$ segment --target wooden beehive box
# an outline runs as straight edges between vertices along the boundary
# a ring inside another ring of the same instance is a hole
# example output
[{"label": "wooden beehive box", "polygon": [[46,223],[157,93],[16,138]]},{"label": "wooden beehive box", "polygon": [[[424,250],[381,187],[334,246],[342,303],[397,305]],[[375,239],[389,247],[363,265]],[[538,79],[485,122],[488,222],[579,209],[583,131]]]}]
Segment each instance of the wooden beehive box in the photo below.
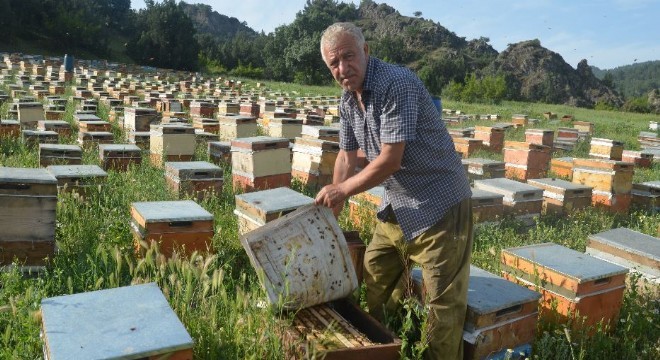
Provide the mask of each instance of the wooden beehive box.
[{"label": "wooden beehive box", "polygon": [[592,196],[592,188],[589,186],[578,184],[559,179],[549,178],[543,179],[528,179],[527,184],[543,189],[543,209],[546,214],[563,214],[586,208],[591,206]]},{"label": "wooden beehive box", "polygon": [[39,120],[45,120],[44,108],[42,103],[38,102],[19,102],[17,106],[18,115],[18,119],[23,129],[36,129]]},{"label": "wooden beehive box", "polygon": [[555,175],[572,180],[573,174],[573,157],[561,157],[559,158],[555,158],[551,159],[550,166],[550,171],[554,173]]},{"label": "wooden beehive box", "polygon": [[310,205],[314,203],[314,199],[284,186],[279,188],[271,189],[235,195],[236,207],[234,211],[238,218],[238,228],[241,235],[254,230],[269,222],[289,213],[305,205]]},{"label": "wooden beehive box", "polygon": [[71,127],[69,123],[63,120],[40,120],[38,122],[37,129],[41,131],[53,131],[57,132],[61,136],[70,136],[72,133]]},{"label": "wooden beehive box", "polygon": [[149,283],[47,298],[41,300],[41,317],[44,346],[44,356],[46,360],[78,359],[160,359],[193,360],[193,341],[156,283]]},{"label": "wooden beehive box", "polygon": [[482,148],[482,140],[472,138],[468,138],[462,137],[464,138],[452,138],[456,152],[460,153],[462,158],[467,158],[469,157]]},{"label": "wooden beehive box", "polygon": [[191,161],[187,162],[165,162],[165,175],[166,181],[170,189],[176,193],[181,198],[187,196],[191,196],[200,201],[212,194],[218,195],[222,193],[223,179],[223,170],[216,165],[203,161]]},{"label": "wooden beehive box", "polygon": [[102,121],[102,119],[97,116],[93,114],[81,113],[75,113],[73,116],[77,124],[79,124],[83,122],[92,121]]},{"label": "wooden beehive box", "polygon": [[634,172],[634,166],[632,163],[603,159],[587,159],[575,158],[573,162],[574,166],[573,173],[573,182],[593,187],[595,191],[607,192],[617,194],[629,194],[632,188],[632,180]]},{"label": "wooden beehive box", "polygon": [[352,222],[358,226],[365,226],[363,219],[374,224],[378,221],[376,215],[385,194],[385,188],[382,186],[376,186],[368,190],[350,197],[349,200],[349,216]]},{"label": "wooden beehive box", "polygon": [[216,119],[196,117],[192,122],[194,128],[202,130],[209,133],[218,134],[219,132],[219,123]]},{"label": "wooden beehive box", "polygon": [[20,136],[21,132],[20,122],[16,120],[0,120],[0,137],[12,137],[17,138]]},{"label": "wooden beehive box", "polygon": [[504,150],[504,162],[512,164],[529,166],[528,168],[548,169],[551,157],[551,147],[543,145],[525,142],[509,141],[505,141]]},{"label": "wooden beehive box", "polygon": [[131,231],[134,237],[134,244],[136,252],[140,253],[145,250],[142,243],[155,242],[159,244],[160,252],[169,258],[175,250],[180,250],[188,255],[195,251],[212,251],[212,237],[214,236],[213,215],[192,200],[181,200],[179,201],[168,201],[136,202],[131,204]]},{"label": "wooden beehive box", "polygon": [[474,223],[487,223],[500,221],[503,215],[503,201],[504,195],[484,190],[473,188],[471,200]]},{"label": "wooden beehive box", "polygon": [[275,137],[287,138],[292,142],[296,137],[300,137],[302,132],[303,120],[299,119],[291,118],[276,118],[269,121],[268,130],[270,136]]},{"label": "wooden beehive box", "polygon": [[584,325],[593,326],[602,320],[611,327],[615,326],[622,303],[627,269],[619,266],[553,243],[543,243],[502,250],[501,255],[503,273],[507,279],[518,282],[532,288],[538,287],[543,296],[541,305],[547,318],[552,320],[553,309],[557,311],[560,321],[564,321],[569,317],[576,314],[585,318]]},{"label": "wooden beehive box", "polygon": [[542,129],[527,129],[525,132],[525,142],[530,143],[543,145],[552,148],[554,141],[554,130]]},{"label": "wooden beehive box", "polygon": [[150,130],[150,125],[155,123],[160,120],[159,116],[155,109],[150,108],[146,108],[126,107],[124,110],[124,128],[128,131],[146,132]]},{"label": "wooden beehive box", "polygon": [[467,164],[468,177],[472,180],[476,180],[496,178],[501,178],[505,176],[505,163],[500,161],[480,158],[469,158],[467,159],[462,159],[462,163]]},{"label": "wooden beehive box", "polygon": [[127,171],[130,166],[137,166],[141,164],[142,160],[142,150],[137,145],[129,144],[99,144],[99,156],[102,168],[107,171],[109,170],[122,171]]},{"label": "wooden beehive box", "polygon": [[56,131],[25,130],[22,131],[23,140],[28,147],[36,147],[40,144],[57,144],[59,139],[59,135]]},{"label": "wooden beehive box", "polygon": [[508,349],[520,348],[525,345],[530,345],[534,342],[538,316],[538,304],[541,294],[511,282],[474,266],[470,266],[470,274],[468,287],[467,308],[463,337],[464,341],[464,359],[477,360],[483,359],[504,358]]},{"label": "wooden beehive box", "polygon": [[632,163],[636,166],[640,167],[649,168],[652,166],[653,160],[653,154],[642,151],[623,150],[622,155],[622,161]]},{"label": "wooden beehive box", "polygon": [[339,151],[339,143],[316,139],[296,138],[295,142],[292,149],[292,177],[298,179],[304,185],[317,190],[328,184],[332,183],[335,162]]},{"label": "wooden beehive box", "polygon": [[150,151],[150,132],[146,131],[138,132],[132,131],[128,133],[129,138],[129,142],[138,146],[141,150],[145,150]]},{"label": "wooden beehive box", "polygon": [[108,132],[112,131],[110,122],[105,121],[101,120],[99,121],[88,121],[80,122],[79,125],[80,132]]},{"label": "wooden beehive box", "polygon": [[244,102],[240,104],[239,114],[253,117],[258,118],[260,114],[260,106],[255,102]]},{"label": "wooden beehive box", "polygon": [[483,147],[491,151],[496,152],[501,152],[503,148],[504,143],[505,133],[504,129],[495,127],[481,126],[475,126],[474,133],[474,138],[483,141]]},{"label": "wooden beehive box", "polygon": [[82,162],[82,150],[78,145],[60,144],[39,144],[39,158],[41,167],[46,167],[50,165],[80,165]]},{"label": "wooden beehive box", "polygon": [[253,117],[238,115],[228,115],[222,115],[218,117],[219,121],[219,132],[220,140],[229,141],[239,138],[253,137],[257,135],[258,129],[257,119]]},{"label": "wooden beehive box", "polygon": [[574,128],[578,130],[580,132],[586,133],[589,135],[593,135],[594,131],[594,124],[590,122],[584,121],[575,121],[572,123]]},{"label": "wooden beehive box", "polygon": [[602,159],[622,161],[623,146],[622,142],[609,139],[599,138],[591,138],[589,156],[596,158]]},{"label": "wooden beehive box", "polygon": [[190,113],[192,117],[213,118],[217,110],[217,108],[213,103],[197,101],[193,101],[190,105]]},{"label": "wooden beehive box", "polygon": [[221,115],[227,115],[231,114],[235,115],[240,113],[240,106],[238,103],[232,102],[221,102],[218,106],[218,114]]},{"label": "wooden beehive box", "polygon": [[324,126],[319,126],[303,125],[301,135],[302,138],[307,139],[314,139],[330,141],[335,142],[339,142],[339,133],[340,129],[338,127]]},{"label": "wooden beehive box", "polygon": [[632,195],[632,204],[636,207],[649,210],[653,212],[660,212],[660,181],[651,181],[647,182],[633,184]]},{"label": "wooden beehive box", "polygon": [[247,191],[258,190],[263,190],[285,186],[289,186],[291,179],[291,155],[288,139],[263,136],[241,138],[232,140],[231,144],[232,172],[233,189],[242,188]]},{"label": "wooden beehive box", "polygon": [[45,265],[44,258],[51,256],[55,253],[55,236],[57,193],[57,180],[44,169],[0,167],[0,230],[0,265],[9,265],[15,257],[27,267]]},{"label": "wooden beehive box", "polygon": [[46,168],[57,180],[57,186],[59,191],[73,191],[83,195],[87,194],[87,192],[95,187],[100,186],[107,180],[107,173],[97,165],[51,165]]},{"label": "wooden beehive box", "polygon": [[504,215],[512,215],[519,219],[530,219],[540,215],[542,211],[543,199],[543,190],[533,186],[513,180],[501,178],[493,179],[478,180],[474,182],[474,188],[496,193],[504,195],[503,199]]},{"label": "wooden beehive box", "polygon": [[105,131],[100,131],[88,132],[80,131],[78,134],[78,143],[82,146],[86,148],[92,147],[99,144],[112,144],[114,141],[114,137],[113,133]]},{"label": "wooden beehive box", "polygon": [[626,228],[617,228],[595,234],[589,235],[586,249],[586,253],[590,255],[627,268],[632,272],[640,274],[642,278],[641,287],[645,286],[644,282],[648,282],[658,296],[660,289],[660,239]]},{"label": "wooden beehive box", "polygon": [[162,161],[190,161],[193,157],[196,145],[194,128],[186,125],[165,124],[163,125],[154,125],[151,127],[150,144],[150,154],[152,163],[158,166],[162,166]]},{"label": "wooden beehive box", "polygon": [[228,141],[209,141],[207,144],[208,150],[209,160],[217,165],[224,164],[231,164],[231,143]]},{"label": "wooden beehive box", "polygon": [[241,242],[247,253],[253,266],[257,269],[270,302],[281,308],[297,311],[292,324],[282,334],[286,358],[308,358],[313,352],[325,359],[399,359],[400,340],[360,308],[344,299],[351,294],[358,285],[349,250],[343,234],[329,208],[314,206],[304,206],[293,212],[266,224],[260,228],[241,236]]}]

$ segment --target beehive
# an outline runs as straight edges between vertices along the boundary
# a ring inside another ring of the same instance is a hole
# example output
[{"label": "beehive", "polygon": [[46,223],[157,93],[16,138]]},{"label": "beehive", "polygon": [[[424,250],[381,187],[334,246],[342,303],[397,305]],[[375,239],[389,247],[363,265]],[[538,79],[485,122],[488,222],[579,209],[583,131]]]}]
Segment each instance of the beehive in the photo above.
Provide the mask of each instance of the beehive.
[{"label": "beehive", "polygon": [[61,120],[39,120],[37,126],[37,130],[44,131],[53,131],[57,132],[61,136],[70,136],[72,133],[71,127],[69,123],[65,121]]},{"label": "beehive", "polygon": [[632,204],[637,207],[655,212],[660,212],[660,181],[651,181],[647,182],[633,184],[632,195]]},{"label": "beehive", "polygon": [[148,359],[164,358],[180,360],[193,360],[193,340],[170,307],[168,301],[155,283],[149,283],[48,298],[41,300],[41,317],[44,346],[44,356],[46,360],[75,359]]},{"label": "beehive", "polygon": [[286,187],[271,189],[241,194],[235,196],[236,206],[234,213],[238,218],[238,228],[241,235],[256,229],[262,226],[268,222],[272,221],[295,210],[304,205],[309,205],[314,203],[314,199]]},{"label": "beehive", "polygon": [[636,166],[640,167],[649,168],[652,166],[653,160],[653,154],[648,152],[640,151],[623,150],[622,155],[622,161],[632,163]]},{"label": "beehive", "polygon": [[614,212],[627,212],[631,201],[632,179],[634,172],[634,167],[632,163],[602,159],[582,159],[576,158],[574,161],[573,182],[593,187],[592,200],[592,205],[602,206]]},{"label": "beehive", "polygon": [[[240,113],[240,106],[238,103],[232,102],[221,102],[218,106],[218,114],[221,115],[236,115]],[[251,117],[253,116],[248,116]]]},{"label": "beehive", "polygon": [[253,117],[258,118],[259,118],[260,114],[260,106],[255,102],[241,102],[239,110],[239,114]]},{"label": "beehive", "polygon": [[568,180],[572,180],[573,174],[573,157],[561,157],[559,158],[555,158],[551,159],[550,166],[550,171],[554,173],[554,174],[563,178],[567,178]]},{"label": "beehive", "polygon": [[136,202],[131,204],[131,218],[130,227],[133,234],[135,250],[141,254],[144,250],[144,243],[148,244],[155,242],[159,244],[160,252],[169,258],[176,249],[188,255],[195,251],[212,251],[212,237],[214,236],[213,215],[191,200],[181,200],[179,201],[168,201]]},{"label": "beehive", "polygon": [[243,138],[236,139],[231,142],[232,162],[232,178],[234,190],[240,188],[246,191],[263,190],[275,188],[283,186],[289,186],[291,181],[291,158],[288,139],[262,136]]},{"label": "beehive", "polygon": [[498,153],[502,151],[504,143],[505,132],[502,128],[483,126],[475,126],[474,133],[474,138],[482,141],[483,147],[493,152],[497,152]]},{"label": "beehive", "polygon": [[105,131],[98,131],[88,132],[80,131],[78,134],[78,143],[82,146],[86,148],[92,147],[99,144],[112,144],[114,141],[114,137],[113,133]]},{"label": "beehive", "polygon": [[496,193],[503,195],[503,209],[505,215],[511,215],[529,224],[533,218],[541,215],[543,203],[543,190],[533,186],[513,180],[502,178],[494,179],[478,180],[474,182],[474,188]]},{"label": "beehive", "polygon": [[193,101],[190,105],[190,113],[192,117],[213,118],[217,110],[215,104],[208,102],[197,101]]},{"label": "beehive", "polygon": [[129,144],[99,144],[99,156],[102,168],[107,171],[109,170],[122,171],[127,171],[130,166],[137,166],[141,164],[142,160],[142,150],[137,145]]},{"label": "beehive", "polygon": [[13,120],[0,120],[0,137],[9,137],[18,138],[21,134],[21,130],[19,121]]},{"label": "beehive", "polygon": [[[559,245],[550,243],[544,243],[501,250],[502,272],[507,279],[521,283],[531,288],[538,287],[543,296],[542,303],[543,313],[548,320],[553,320],[553,312],[556,308],[559,321],[564,321],[575,314],[585,318],[584,325],[592,326],[602,321],[611,327],[615,326],[622,303],[627,269]],[[575,326],[580,326],[581,322],[575,322]]]},{"label": "beehive", "polygon": [[297,137],[300,137],[302,132],[303,120],[299,119],[289,118],[275,118],[270,121],[268,127],[268,131],[269,135],[273,137],[277,137],[286,138],[292,141]]},{"label": "beehive", "polygon": [[157,166],[162,166],[162,161],[188,161],[192,160],[196,146],[194,128],[183,125],[165,124],[167,125],[152,125],[150,136],[150,154],[152,163]]},{"label": "beehive", "polygon": [[97,116],[93,114],[84,113],[76,112],[73,116],[77,124],[79,124],[83,122],[92,121],[102,121],[102,119]]},{"label": "beehive", "polygon": [[375,224],[377,220],[376,214],[379,207],[385,194],[385,188],[382,186],[377,186],[368,190],[350,197],[349,200],[349,215],[353,223],[359,226],[363,226],[368,225],[363,223],[363,220],[370,221]]},{"label": "beehive", "polygon": [[573,124],[573,128],[579,130],[577,131],[585,133],[588,135],[593,135],[594,131],[594,124],[590,122],[584,121],[575,121],[571,124]]},{"label": "beehive", "polygon": [[472,138],[468,138],[462,137],[464,138],[452,138],[456,152],[460,153],[462,158],[467,158],[469,157],[482,148],[482,140]]},{"label": "beehive", "polygon": [[39,144],[39,151],[40,167],[46,167],[50,165],[78,165],[82,164],[82,150],[78,145],[58,144]]},{"label": "beehive", "polygon": [[339,133],[340,129],[338,127],[324,126],[319,126],[303,125],[301,135],[302,139],[313,139],[324,140],[328,141],[339,142]]},{"label": "beehive", "polygon": [[140,132],[130,131],[128,137],[129,135],[129,142],[137,146],[142,150],[146,150],[149,151],[150,149],[150,132],[148,131],[144,132]]},{"label": "beehive", "polygon": [[260,228],[241,236],[241,242],[247,253],[253,266],[262,274],[260,278],[271,303],[297,312],[291,325],[282,333],[284,349],[287,358],[305,358],[314,353],[326,359],[364,359],[368,358],[399,359],[400,342],[394,335],[356,305],[344,300],[358,285],[349,250],[342,232],[329,208],[314,206],[306,206],[266,224]]},{"label": "beehive", "polygon": [[527,184],[543,189],[543,209],[546,214],[564,214],[586,208],[591,206],[592,194],[592,188],[588,186],[574,183],[559,179],[549,178],[543,179],[531,179],[527,181]]},{"label": "beehive", "polygon": [[45,120],[44,108],[42,103],[36,102],[19,102],[17,106],[18,115],[18,119],[22,129],[36,129],[39,120]]},{"label": "beehive", "polygon": [[99,120],[101,121],[85,121],[79,123],[79,132],[109,132],[112,130],[110,122]]},{"label": "beehive", "polygon": [[85,195],[94,188],[102,185],[107,178],[107,173],[98,166],[96,165],[51,165],[46,168],[57,180],[58,191],[69,191],[76,192],[81,195]]},{"label": "beehive", "polygon": [[525,142],[505,141],[504,152],[505,172],[507,178],[525,180],[532,178],[541,178],[546,177],[550,162],[551,156],[550,147],[538,144],[534,144]]},{"label": "beehive", "polygon": [[209,160],[217,165],[224,164],[231,164],[231,143],[227,141],[209,141],[207,144],[208,150]]},{"label": "beehive", "polygon": [[220,140],[229,141],[239,138],[255,137],[258,132],[257,118],[240,115],[222,115],[217,118],[219,118],[219,132]]},{"label": "beehive", "polygon": [[540,129],[526,129],[525,132],[525,142],[530,143],[543,145],[552,148],[554,141],[554,130]]},{"label": "beehive", "polygon": [[22,130],[23,140],[28,147],[36,147],[40,144],[57,144],[59,139],[58,133],[54,131],[49,131],[27,130]]},{"label": "beehive", "polygon": [[475,223],[486,223],[500,221],[503,215],[503,201],[504,195],[484,190],[476,189],[472,189],[472,195],[471,199],[473,218]]},{"label": "beehive", "polygon": [[45,265],[44,258],[54,255],[55,249],[55,236],[57,193],[57,180],[44,169],[0,167],[0,222],[0,265],[9,265],[16,258],[27,267]]},{"label": "beehive", "polygon": [[193,118],[192,124],[194,128],[210,133],[217,134],[219,133],[219,123],[217,119],[205,118],[199,117],[195,117],[197,118]]},{"label": "beehive", "polygon": [[181,198],[187,196],[191,196],[201,202],[204,198],[213,194],[218,195],[222,193],[223,179],[223,172],[222,168],[210,163],[203,161],[192,161],[188,162],[165,162],[165,173],[166,181],[170,189],[176,193]]},{"label": "beehive", "polygon": [[124,127],[128,132],[132,131],[143,132],[150,130],[150,125],[155,123],[159,121],[159,116],[155,109],[150,108],[146,108],[126,107],[124,110]]},{"label": "beehive", "polygon": [[314,139],[296,138],[295,142],[292,149],[292,177],[300,182],[307,187],[318,190],[324,186],[332,183],[335,162],[337,158],[339,150],[339,144],[336,142]]},{"label": "beehive", "polygon": [[500,161],[480,158],[469,158],[467,159],[462,159],[463,164],[467,166],[468,177],[472,180],[476,180],[496,178],[501,178],[505,176],[505,163]]},{"label": "beehive", "polygon": [[591,138],[589,156],[592,157],[601,159],[622,161],[623,146],[622,142],[609,139],[597,138]]}]

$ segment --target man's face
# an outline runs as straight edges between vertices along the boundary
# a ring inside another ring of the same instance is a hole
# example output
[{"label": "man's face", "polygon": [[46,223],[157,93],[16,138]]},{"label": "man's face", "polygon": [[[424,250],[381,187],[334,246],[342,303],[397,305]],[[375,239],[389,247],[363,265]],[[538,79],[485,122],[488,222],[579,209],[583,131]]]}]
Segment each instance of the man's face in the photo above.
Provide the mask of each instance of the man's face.
[{"label": "man's face", "polygon": [[327,45],[323,48],[323,52],[326,64],[330,70],[334,78],[340,85],[344,89],[348,91],[356,91],[361,92],[366,71],[368,54],[368,45],[365,43],[363,48],[359,48],[354,38],[348,34],[341,34],[338,38],[334,45]]}]

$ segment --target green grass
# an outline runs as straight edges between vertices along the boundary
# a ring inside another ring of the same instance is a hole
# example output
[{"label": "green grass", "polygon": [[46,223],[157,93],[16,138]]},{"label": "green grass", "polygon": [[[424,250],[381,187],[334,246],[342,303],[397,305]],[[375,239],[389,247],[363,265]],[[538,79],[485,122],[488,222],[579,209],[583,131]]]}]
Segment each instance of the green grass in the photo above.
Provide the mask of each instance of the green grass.
[{"label": "green grass", "polygon": [[[71,194],[60,194],[57,209],[56,239],[59,251],[40,275],[25,276],[16,270],[0,272],[0,359],[33,359],[42,357],[42,342],[39,337],[41,298],[154,281],[162,288],[169,302],[195,341],[195,359],[281,359],[283,349],[278,335],[289,318],[258,304],[266,297],[258,283],[256,274],[238,240],[237,221],[234,213],[234,194],[231,188],[231,169],[226,165],[223,191],[199,203],[215,217],[214,255],[202,254],[166,259],[151,247],[143,257],[136,257],[129,225],[131,203],[138,201],[174,200],[176,196],[166,186],[163,169],[151,166],[145,152],[142,164],[123,172],[110,171],[103,187],[92,189],[85,199]],[[657,303],[646,293],[628,289],[625,293],[620,319],[613,333],[599,330],[592,337],[553,323],[540,322],[534,348],[533,359],[660,359],[660,328]],[[501,249],[546,241],[556,243],[584,252],[588,235],[622,225],[657,237],[660,215],[637,210],[626,216],[610,214],[597,209],[589,209],[561,217],[542,216],[536,227],[526,231],[512,219],[505,219],[501,224],[476,227],[472,264],[499,274]],[[446,101],[444,107],[462,109],[465,113],[502,114],[502,123],[516,112],[539,118],[544,111],[575,115],[577,119],[596,122],[596,135],[624,141],[627,148],[636,148],[636,134],[647,127],[651,116],[579,109],[554,105],[511,103],[495,106],[460,104]],[[393,328],[404,341],[404,358],[417,358],[423,347],[417,318],[424,318],[412,304],[407,303],[401,318],[391,321]],[[25,148],[19,140],[1,138],[0,143],[0,166],[38,167],[37,150]],[[313,88],[267,83],[268,87],[284,93],[338,95],[337,87]],[[362,239],[369,239],[373,230],[370,226],[359,227],[351,222],[346,208],[339,220],[343,229],[359,229]],[[635,181],[660,179],[660,167],[657,163],[652,169],[636,170]],[[84,149],[84,163],[99,164],[96,148]],[[74,103],[68,103],[64,119],[73,124]],[[515,130],[506,133],[507,140],[521,139],[525,131]],[[125,133],[115,125],[112,129],[118,143],[124,141]],[[199,145],[194,160],[207,160],[204,146]],[[488,121],[471,121],[459,126],[464,127],[492,123]],[[536,127],[555,128],[562,125],[543,121]],[[501,160],[501,155],[483,152],[476,155]],[[316,193],[297,184],[296,189],[310,196]],[[98,116],[107,119],[107,109],[100,104]],[[584,145],[568,155],[584,155]],[[75,143],[76,136],[60,139],[66,143]]]}]

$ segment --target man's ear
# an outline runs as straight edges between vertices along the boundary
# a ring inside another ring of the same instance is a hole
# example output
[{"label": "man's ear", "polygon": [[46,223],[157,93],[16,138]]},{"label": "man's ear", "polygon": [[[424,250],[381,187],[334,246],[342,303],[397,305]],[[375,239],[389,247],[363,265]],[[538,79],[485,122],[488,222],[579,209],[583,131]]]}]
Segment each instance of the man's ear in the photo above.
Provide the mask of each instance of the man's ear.
[{"label": "man's ear", "polygon": [[365,56],[368,56],[369,54],[369,47],[367,42],[365,42],[364,45],[364,50]]}]

